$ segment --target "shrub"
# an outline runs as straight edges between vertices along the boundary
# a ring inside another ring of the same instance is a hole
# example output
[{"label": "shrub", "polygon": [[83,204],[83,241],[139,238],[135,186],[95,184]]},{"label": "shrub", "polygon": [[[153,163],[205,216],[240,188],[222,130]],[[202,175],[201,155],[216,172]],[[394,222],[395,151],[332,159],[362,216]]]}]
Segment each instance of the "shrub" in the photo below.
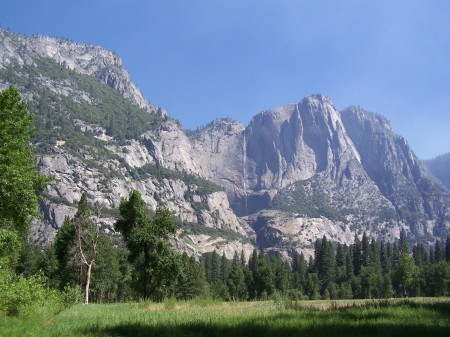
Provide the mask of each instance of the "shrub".
[{"label": "shrub", "polygon": [[30,316],[39,312],[44,312],[47,314],[52,314],[56,313],[75,302],[79,297],[77,289],[68,289],[63,293],[48,287],[46,278],[41,274],[37,274],[27,278],[21,275],[16,275],[8,270],[2,270],[0,273],[0,314],[8,316]]}]

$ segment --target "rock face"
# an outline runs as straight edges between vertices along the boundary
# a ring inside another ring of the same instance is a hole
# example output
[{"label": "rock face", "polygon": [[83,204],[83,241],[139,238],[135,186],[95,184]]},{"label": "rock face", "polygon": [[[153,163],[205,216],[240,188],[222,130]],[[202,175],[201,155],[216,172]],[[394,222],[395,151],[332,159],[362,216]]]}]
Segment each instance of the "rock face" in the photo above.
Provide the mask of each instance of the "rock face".
[{"label": "rock face", "polygon": [[437,157],[433,159],[424,161],[424,164],[428,170],[430,174],[440,181],[446,188],[450,190],[450,153],[446,153]]},{"label": "rock face", "polygon": [[[38,158],[37,164],[40,171],[54,178],[44,193],[44,199],[40,206],[44,217],[35,223],[34,239],[44,245],[49,243],[66,216],[73,216],[82,193],[86,193],[94,208],[95,217],[105,231],[113,231],[112,225],[117,219],[120,200],[128,195],[132,189],[138,190],[152,211],[160,206],[169,208],[177,218],[181,227],[173,244],[180,250],[197,255],[214,249],[232,258],[235,249],[250,254],[254,246],[248,238],[254,236],[253,231],[244,221],[238,218],[230,208],[226,194],[221,188],[201,178],[193,161],[188,138],[177,123],[169,119],[163,109],[147,102],[130,78],[117,55],[98,46],[78,44],[70,41],[41,36],[27,37],[0,30],[0,88],[14,83],[29,102],[29,108],[36,116]],[[138,120],[133,119],[132,113],[140,114]],[[122,118],[119,123],[114,124],[114,118]],[[136,134],[135,130],[142,130],[142,134]],[[134,139],[127,135],[134,134]]]},{"label": "rock face", "polygon": [[21,66],[35,64],[36,58],[48,58],[78,73],[94,76],[129,99],[142,108],[165,115],[165,110],[149,103],[131,80],[130,76],[124,68],[121,60],[118,55],[99,46],[81,44],[66,40],[58,39],[46,36],[38,36],[29,37],[16,34],[0,29],[0,69],[13,64]]},{"label": "rock face", "polygon": [[295,250],[311,254],[315,239],[325,235],[334,241],[350,244],[355,233],[367,232],[370,236],[386,240],[398,238],[401,230],[405,230],[410,241],[432,242],[435,238],[445,236],[450,227],[449,193],[430,179],[422,165],[403,138],[395,134],[386,119],[357,107],[337,111],[329,97],[314,94],[294,104],[286,105],[257,114],[246,127],[230,119],[215,120],[197,132],[186,134],[178,122],[170,119],[162,108],[148,103],[130,79],[118,56],[100,47],[40,36],[27,37],[0,30],[0,88],[14,83],[29,102],[31,111],[36,115],[38,166],[42,172],[53,175],[54,179],[44,194],[43,218],[36,222],[35,239],[45,244],[50,241],[66,216],[73,216],[81,193],[87,193],[93,205],[97,220],[106,231],[111,231],[121,198],[127,196],[132,189],[138,190],[151,209],[161,206],[169,208],[179,219],[180,229],[172,244],[181,251],[197,254],[215,249],[231,258],[235,250],[243,250],[248,255],[254,247],[276,250],[287,256]]}]

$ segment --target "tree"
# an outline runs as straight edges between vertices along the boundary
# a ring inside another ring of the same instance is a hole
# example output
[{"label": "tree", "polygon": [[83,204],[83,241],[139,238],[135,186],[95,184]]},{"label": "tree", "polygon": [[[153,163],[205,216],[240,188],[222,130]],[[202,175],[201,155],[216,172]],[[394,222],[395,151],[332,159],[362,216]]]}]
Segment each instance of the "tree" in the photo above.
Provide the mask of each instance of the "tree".
[{"label": "tree", "polygon": [[235,300],[245,299],[247,295],[247,287],[245,281],[245,277],[243,269],[244,268],[241,263],[239,259],[234,259],[231,268],[231,270],[228,276],[227,283],[228,288],[232,299]]},{"label": "tree", "polygon": [[92,295],[94,301],[99,302],[112,302],[117,300],[118,296],[118,290],[121,285],[122,274],[120,268],[120,262],[119,258],[120,250],[112,245],[109,237],[105,235],[100,235],[97,245],[97,254],[95,260],[95,272],[92,276]]},{"label": "tree", "polygon": [[210,269],[211,277],[211,281],[213,282],[217,281],[221,279],[221,259],[216,250],[214,250],[211,256],[211,271]]},{"label": "tree", "polygon": [[417,271],[417,267],[415,266],[414,259],[405,252],[402,252],[399,259],[394,275],[395,278],[399,283],[402,289],[403,295],[405,297],[407,297],[408,293],[407,289],[411,286],[414,280],[415,275]]},{"label": "tree", "polygon": [[138,280],[141,285],[142,297],[147,298],[158,290],[162,294],[169,285],[176,280],[176,274],[179,269],[178,259],[176,254],[171,248],[169,242],[170,235],[175,233],[176,229],[176,225],[169,210],[160,208],[157,209],[155,214],[151,216],[139,192],[134,189],[130,194],[128,199],[122,199],[119,207],[120,215],[119,219],[115,224],[115,228],[121,233],[130,252],[130,260],[135,263],[138,274]]},{"label": "tree", "polygon": [[450,262],[450,232],[447,236],[445,248],[445,258],[447,262]]},{"label": "tree", "polygon": [[28,114],[26,102],[20,98],[19,92],[13,86],[9,87],[0,93],[0,227],[15,231],[23,241],[28,237],[32,218],[38,215],[38,191],[43,189],[47,181],[45,177],[37,171],[32,146],[30,142],[32,133],[31,131],[32,115]]},{"label": "tree", "polygon": [[357,276],[359,275],[361,269],[362,255],[362,244],[357,234],[355,234],[355,240],[353,246],[353,265],[354,275]]},{"label": "tree", "polygon": [[62,225],[57,232],[52,245],[49,249],[53,250],[57,262],[56,271],[54,276],[59,284],[59,288],[62,290],[66,285],[73,286],[81,285],[81,276],[80,269],[77,265],[79,264],[75,260],[75,252],[74,248],[75,236],[75,229],[70,218],[66,217]]},{"label": "tree", "polygon": [[220,267],[221,265],[220,273],[220,277],[222,281],[225,281],[227,279],[230,272],[231,267],[230,262],[226,257],[224,251],[221,258],[221,262]]},{"label": "tree", "polygon": [[85,304],[89,303],[89,289],[92,269],[97,253],[97,245],[100,235],[99,227],[91,219],[90,207],[87,198],[86,194],[83,193],[78,204],[78,209],[72,221],[75,231],[75,238],[76,256],[80,263],[80,265],[84,265],[87,267],[85,285]]}]

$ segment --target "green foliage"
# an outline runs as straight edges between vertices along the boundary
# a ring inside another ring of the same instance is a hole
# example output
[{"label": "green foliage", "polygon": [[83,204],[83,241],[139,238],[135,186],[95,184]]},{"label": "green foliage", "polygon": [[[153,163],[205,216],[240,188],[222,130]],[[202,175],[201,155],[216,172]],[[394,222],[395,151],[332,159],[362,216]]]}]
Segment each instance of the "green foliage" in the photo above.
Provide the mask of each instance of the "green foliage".
[{"label": "green foliage", "polygon": [[238,240],[244,242],[250,243],[249,239],[241,234],[228,228],[218,228],[208,227],[201,223],[196,223],[177,221],[177,226],[183,230],[182,236],[184,236],[192,234],[196,235],[203,234],[207,235],[213,238],[223,238],[227,241],[230,242]]},{"label": "green foliage", "polygon": [[216,184],[210,181],[186,172],[180,172],[169,169],[156,164],[149,163],[134,169],[129,168],[132,177],[138,180],[142,180],[151,177],[155,177],[158,181],[162,181],[163,179],[182,180],[188,187],[186,198],[190,197],[194,194],[203,196],[224,190],[223,188]]},{"label": "green foliage", "polygon": [[116,230],[120,231],[123,236],[130,253],[130,259],[135,264],[138,278],[141,285],[141,294],[145,299],[152,295],[164,297],[164,288],[169,287],[171,283],[175,281],[175,276],[179,268],[177,255],[170,247],[169,240],[176,230],[176,226],[170,211],[166,209],[157,209],[155,214],[151,216],[139,192],[134,190],[130,194],[129,199],[122,199],[119,207],[121,216],[115,225]]},{"label": "green foliage", "polygon": [[418,271],[418,269],[415,265],[413,257],[407,255],[404,251],[400,256],[396,269],[394,273],[394,277],[399,283],[403,291],[403,296],[406,297],[408,296],[409,288],[412,285],[414,278]]},{"label": "green foliage", "polygon": [[64,294],[61,293],[48,287],[46,278],[41,274],[37,274],[26,278],[20,275],[16,275],[11,272],[0,270],[0,315],[13,316],[29,316],[44,309],[55,313],[77,300],[77,296],[69,290]]},{"label": "green foliage", "polygon": [[32,146],[30,146],[32,115],[28,113],[26,104],[15,87],[11,86],[0,93],[0,211],[0,227],[15,230],[24,241],[29,233],[31,219],[39,214],[37,208],[38,197],[37,192],[43,189],[47,181],[45,177],[38,173],[35,163]]},{"label": "green foliage", "polygon": [[329,198],[324,193],[313,189],[308,184],[313,182],[308,180],[309,181],[299,181],[279,191],[273,200],[273,208],[284,211],[296,213],[315,218],[322,216],[332,220],[337,220],[345,222],[345,212],[342,212],[332,207]]},{"label": "green foliage", "polygon": [[2,228],[0,228],[0,270],[11,270],[15,267],[19,257],[20,247],[21,249],[21,243],[15,231],[10,230]]},{"label": "green foliage", "polygon": [[58,284],[60,289],[64,289],[67,285],[76,286],[81,286],[81,281],[80,268],[75,257],[75,228],[70,220],[67,216],[57,233],[52,246],[47,249],[51,250],[56,259],[57,263],[56,269],[53,276]]},{"label": "green foliage", "polygon": [[[80,135],[76,136],[74,132],[73,119],[79,119],[88,123],[102,126],[107,129],[107,133],[122,142],[128,139],[138,139],[141,134],[152,129],[161,123],[162,118],[155,114],[151,114],[128,101],[119,93],[93,76],[85,75],[73,71],[49,58],[38,58],[34,60],[35,65],[24,65],[20,67],[13,65],[0,71],[0,75],[8,82],[14,83],[38,94],[37,99],[33,103],[32,108],[38,117],[37,123],[38,127],[37,139],[43,148],[47,145],[53,145],[59,135],[67,135],[71,146],[75,146]],[[42,77],[60,81],[68,81],[76,91],[69,92],[68,96],[57,95],[40,84]],[[78,97],[84,92],[90,97],[95,97],[94,102]]]},{"label": "green foliage", "polygon": [[188,257],[186,253],[183,253],[181,257],[180,266],[180,272],[179,270],[177,281],[174,287],[175,291],[175,296],[177,299],[190,300],[199,297],[204,297],[208,295],[208,288],[205,275],[205,269],[203,264],[196,261],[194,257]]}]

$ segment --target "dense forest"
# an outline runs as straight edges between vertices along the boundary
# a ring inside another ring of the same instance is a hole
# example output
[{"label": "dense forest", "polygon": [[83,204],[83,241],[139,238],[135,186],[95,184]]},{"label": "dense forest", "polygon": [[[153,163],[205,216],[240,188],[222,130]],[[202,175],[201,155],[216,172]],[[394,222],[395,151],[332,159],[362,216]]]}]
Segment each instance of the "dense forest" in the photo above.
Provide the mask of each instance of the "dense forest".
[{"label": "dense forest", "polygon": [[[153,281],[154,285],[145,290],[143,283],[145,270],[149,268],[126,247],[119,248],[112,245],[109,237],[103,236],[99,243],[98,255],[92,276],[91,299],[96,302],[113,302],[149,298],[156,301],[169,297],[186,300],[196,297],[211,297],[226,300],[262,300],[280,298],[295,300],[308,299],[335,299],[409,297],[418,296],[447,296],[450,289],[450,238],[445,242],[437,241],[434,247],[414,246],[411,255],[403,235],[395,243],[387,243],[371,240],[364,234],[361,239],[356,235],[353,245],[334,244],[325,237],[316,240],[314,255],[307,260],[303,254],[293,253],[292,263],[287,263],[277,253],[271,254],[255,250],[249,258],[236,252],[234,258],[230,260],[216,252],[203,254],[200,259],[173,252],[170,257],[154,256],[155,260],[161,258],[167,261],[152,262],[160,265],[159,269],[153,269],[148,277],[158,278],[159,282]],[[63,289],[69,284],[74,287],[85,287],[86,268],[71,262],[68,255],[71,250],[67,246],[73,236],[73,228],[68,221],[59,232],[53,245],[40,253],[40,258],[35,259],[33,271],[42,270],[54,286]]]}]

